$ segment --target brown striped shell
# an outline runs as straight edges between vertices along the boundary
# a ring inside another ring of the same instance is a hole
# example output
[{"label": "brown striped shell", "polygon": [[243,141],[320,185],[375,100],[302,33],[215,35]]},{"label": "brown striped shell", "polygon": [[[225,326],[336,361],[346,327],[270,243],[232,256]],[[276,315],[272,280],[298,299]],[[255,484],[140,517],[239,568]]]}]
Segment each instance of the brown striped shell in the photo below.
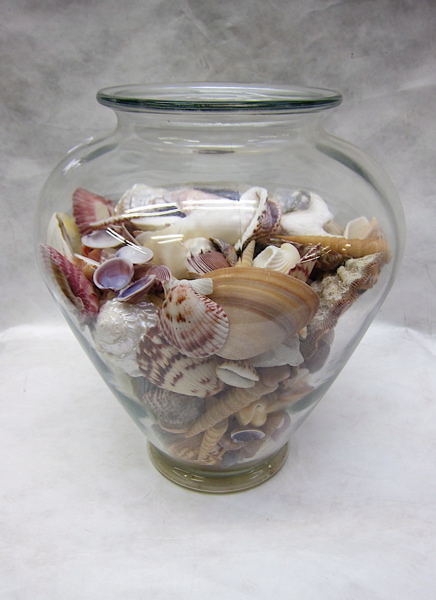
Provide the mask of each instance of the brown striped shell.
[{"label": "brown striped shell", "polygon": [[205,397],[213,395],[222,390],[224,386],[223,382],[216,376],[217,359],[213,356],[205,358],[194,358],[183,355],[164,338],[157,326],[151,328],[141,339],[138,347],[137,358],[139,368],[146,379],[158,386],[176,393],[191,396]]},{"label": "brown striped shell", "polygon": [[307,325],[313,317],[318,307],[319,301],[317,295],[307,284],[288,275],[266,269],[240,267],[216,270],[207,275],[213,280],[213,291],[210,296],[225,312],[229,321],[229,333],[224,345],[216,352],[218,356],[233,360],[244,360],[258,355],[278,345]]}]

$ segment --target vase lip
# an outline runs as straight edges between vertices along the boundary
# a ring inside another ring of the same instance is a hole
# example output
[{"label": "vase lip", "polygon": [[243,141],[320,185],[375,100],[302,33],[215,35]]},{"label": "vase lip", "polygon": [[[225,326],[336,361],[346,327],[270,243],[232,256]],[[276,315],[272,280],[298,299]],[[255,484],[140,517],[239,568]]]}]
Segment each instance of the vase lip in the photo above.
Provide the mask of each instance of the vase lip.
[{"label": "vase lip", "polygon": [[190,112],[247,112],[256,114],[315,112],[339,105],[342,101],[342,94],[335,90],[313,87],[240,83],[202,82],[198,83],[144,84],[129,84],[104,88],[97,92],[97,99],[100,104],[120,111],[139,112],[179,113]]}]

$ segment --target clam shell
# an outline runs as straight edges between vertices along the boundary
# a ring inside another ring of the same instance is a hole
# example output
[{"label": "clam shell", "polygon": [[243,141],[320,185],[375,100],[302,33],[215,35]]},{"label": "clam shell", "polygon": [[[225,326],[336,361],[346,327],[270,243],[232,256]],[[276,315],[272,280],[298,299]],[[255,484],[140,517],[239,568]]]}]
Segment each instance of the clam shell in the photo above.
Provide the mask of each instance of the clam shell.
[{"label": "clam shell", "polygon": [[[180,281],[164,283],[165,297],[159,315],[159,327],[168,341],[184,355],[194,357],[205,357],[216,353],[223,345],[227,338],[229,326],[227,316],[219,305],[209,298],[196,292],[189,281]],[[200,279],[199,284],[204,282]]]},{"label": "clam shell", "polygon": [[81,237],[81,243],[89,248],[99,249],[110,248],[114,248],[121,245],[122,241],[118,237],[113,235],[107,230],[95,230]]},{"label": "clam shell", "polygon": [[153,257],[153,252],[149,249],[145,247],[132,245],[133,244],[127,244],[118,249],[116,253],[116,257],[121,258],[128,260],[133,264],[144,264],[150,261]]},{"label": "clam shell", "polygon": [[155,275],[151,274],[144,277],[140,279],[135,281],[121,290],[118,294],[117,299],[124,302],[135,303],[141,301],[148,293],[154,285],[156,279]]},{"label": "clam shell", "polygon": [[101,289],[106,289],[114,291],[118,291],[126,287],[130,282],[133,276],[134,270],[133,266],[131,262],[121,258],[111,258],[102,263],[94,272],[93,279],[96,286]]},{"label": "clam shell", "polygon": [[150,381],[159,387],[184,395],[203,397],[214,395],[223,389],[224,383],[216,376],[217,359],[213,356],[205,358],[194,358],[183,355],[164,338],[158,327],[151,327],[141,339],[137,353],[137,361],[142,374]]},{"label": "clam shell", "polygon": [[213,280],[214,288],[210,298],[222,307],[229,320],[229,334],[223,346],[216,352],[218,356],[232,360],[244,360],[259,355],[282,343],[309,323],[317,310],[319,302],[317,294],[306,284],[290,276],[272,270],[252,268],[231,268],[213,271],[207,275]]}]

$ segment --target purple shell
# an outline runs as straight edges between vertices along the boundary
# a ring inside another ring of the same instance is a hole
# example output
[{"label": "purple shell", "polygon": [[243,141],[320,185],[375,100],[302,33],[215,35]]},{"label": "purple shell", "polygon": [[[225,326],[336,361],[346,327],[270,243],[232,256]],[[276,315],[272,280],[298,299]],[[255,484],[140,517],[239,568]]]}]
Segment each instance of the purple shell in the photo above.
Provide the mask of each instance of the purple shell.
[{"label": "purple shell", "polygon": [[126,287],[121,290],[118,295],[118,300],[132,303],[141,301],[146,294],[151,290],[155,281],[156,277],[153,273],[144,277],[140,279],[135,281]]},{"label": "purple shell", "polygon": [[133,276],[134,270],[133,265],[131,262],[121,258],[111,258],[102,263],[94,272],[93,279],[96,286],[101,289],[106,289],[114,291],[118,291],[126,287],[130,282]]}]

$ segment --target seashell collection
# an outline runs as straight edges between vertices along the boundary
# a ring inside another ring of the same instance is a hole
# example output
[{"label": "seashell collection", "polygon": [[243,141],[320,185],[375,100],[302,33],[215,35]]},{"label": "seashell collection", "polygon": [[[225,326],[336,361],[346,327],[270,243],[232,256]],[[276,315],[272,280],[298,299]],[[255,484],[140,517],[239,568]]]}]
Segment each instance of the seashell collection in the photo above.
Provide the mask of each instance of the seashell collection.
[{"label": "seashell collection", "polygon": [[129,399],[140,410],[140,421],[153,432],[152,439],[164,452],[182,461],[223,469],[273,453],[289,434],[296,404],[310,398],[317,384],[310,378],[327,363],[336,328],[344,312],[377,282],[380,271],[390,259],[389,245],[379,223],[370,216],[360,216],[342,225],[334,221],[334,212],[319,194],[305,190],[278,190],[271,194],[259,185],[245,189],[213,190],[202,186],[165,189],[138,183],[113,200],[79,187],[73,194],[71,213],[55,213],[50,220],[46,242],[40,245],[41,262],[65,308],[83,332],[96,355],[106,364],[119,390],[130,390]]}]

